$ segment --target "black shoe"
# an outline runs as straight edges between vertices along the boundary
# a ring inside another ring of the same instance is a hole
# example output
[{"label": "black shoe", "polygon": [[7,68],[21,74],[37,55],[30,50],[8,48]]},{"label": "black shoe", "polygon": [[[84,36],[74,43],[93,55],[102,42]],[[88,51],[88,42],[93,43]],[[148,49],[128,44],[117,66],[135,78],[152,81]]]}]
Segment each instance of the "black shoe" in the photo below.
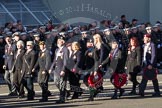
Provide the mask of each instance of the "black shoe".
[{"label": "black shoe", "polygon": [[138,81],[137,83],[136,81],[136,85],[138,88],[140,83]]},{"label": "black shoe", "polygon": [[47,89],[47,94],[48,96],[52,96],[52,93],[48,90]]},{"label": "black shoe", "polygon": [[94,98],[93,97],[89,97],[88,101],[94,101]]},{"label": "black shoe", "polygon": [[80,97],[83,93],[84,92],[79,92],[78,94]]},{"label": "black shoe", "polygon": [[102,92],[104,89],[102,85],[101,87],[97,88],[98,93],[99,92]]},{"label": "black shoe", "polygon": [[127,94],[131,95],[137,95],[136,91],[133,90],[129,93]]},{"label": "black shoe", "polygon": [[160,97],[162,95],[159,93],[155,93],[151,95],[154,97]]},{"label": "black shoe", "polygon": [[19,98],[24,98],[25,97],[24,93],[23,95],[19,95],[18,98],[21,99]]},{"label": "black shoe", "polygon": [[34,100],[34,97],[31,97],[27,98],[27,102],[29,100]]},{"label": "black shoe", "polygon": [[94,97],[96,97],[99,92],[100,91],[96,91],[93,96]]},{"label": "black shoe", "polygon": [[49,100],[47,99],[40,99],[39,102],[47,102]]},{"label": "black shoe", "polygon": [[69,91],[67,91],[66,94],[66,98],[70,97],[70,95],[71,95]]},{"label": "black shoe", "polygon": [[78,97],[78,94],[74,94],[71,99],[78,99],[79,95]]},{"label": "black shoe", "polygon": [[33,97],[35,97],[35,91],[33,91]]},{"label": "black shoe", "polygon": [[115,94],[110,98],[113,99],[117,99],[117,97],[118,99],[117,94]]},{"label": "black shoe", "polygon": [[143,97],[145,96],[144,93],[139,93],[140,96]]},{"label": "black shoe", "polygon": [[9,96],[15,96],[19,95],[15,92],[12,92],[7,95]]},{"label": "black shoe", "polygon": [[65,101],[61,100],[57,100],[56,103],[57,104],[65,103]]},{"label": "black shoe", "polygon": [[119,97],[121,97],[125,91],[124,89],[120,89],[120,92]]}]

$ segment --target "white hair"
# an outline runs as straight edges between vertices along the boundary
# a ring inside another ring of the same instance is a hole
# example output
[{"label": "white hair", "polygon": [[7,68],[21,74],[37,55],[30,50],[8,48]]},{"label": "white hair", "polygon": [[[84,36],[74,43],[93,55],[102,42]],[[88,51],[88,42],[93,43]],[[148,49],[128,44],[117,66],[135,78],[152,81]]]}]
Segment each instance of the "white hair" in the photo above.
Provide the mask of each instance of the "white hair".
[{"label": "white hair", "polygon": [[17,43],[17,45],[20,44],[24,49],[24,42],[21,40],[20,39]]}]

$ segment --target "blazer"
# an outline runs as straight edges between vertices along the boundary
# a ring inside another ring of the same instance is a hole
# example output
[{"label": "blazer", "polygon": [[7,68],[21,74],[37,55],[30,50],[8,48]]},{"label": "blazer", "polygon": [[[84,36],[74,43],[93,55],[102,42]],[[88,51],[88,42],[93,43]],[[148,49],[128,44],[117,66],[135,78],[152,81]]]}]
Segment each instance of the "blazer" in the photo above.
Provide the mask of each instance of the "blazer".
[{"label": "blazer", "polygon": [[36,54],[34,50],[29,51],[27,54],[27,51],[23,57],[23,62],[22,71],[23,75],[27,76],[32,74],[32,70],[35,64],[36,60],[34,59],[36,59],[35,54]]},{"label": "blazer", "polygon": [[93,57],[95,62],[95,66],[94,71],[97,71],[99,66],[107,57],[108,54],[109,56],[110,50],[110,49],[107,45],[102,43],[101,46],[101,48],[100,49],[94,48]]},{"label": "blazer", "polygon": [[[52,64],[50,68],[50,70],[53,70],[54,67],[54,72],[56,73],[60,73],[62,71],[66,72],[64,71],[66,71],[67,63],[69,57],[69,53],[68,49],[64,46],[63,47],[59,52],[59,48],[57,48],[55,52],[55,56]],[[60,53],[59,57],[58,55],[57,57],[57,53]]]},{"label": "blazer", "polygon": [[46,49],[46,50],[42,52],[42,51],[39,52],[38,59],[34,67],[35,70],[37,67],[39,67],[39,70],[42,71],[48,72],[49,68],[50,70],[51,62],[51,58],[50,51]]},{"label": "blazer", "polygon": [[[25,50],[23,49],[20,50],[20,54],[17,56],[18,51],[16,51],[15,55],[14,55],[14,68],[15,68],[15,70],[18,70],[18,69],[21,70],[22,69],[22,65],[23,65],[23,57],[25,53]],[[17,57],[16,56],[17,56]]]},{"label": "blazer", "polygon": [[[13,66],[14,62],[14,55],[16,48],[17,47],[13,44],[12,43],[10,49],[8,43],[7,45],[6,43],[5,48],[5,58],[4,62],[7,70],[11,70]],[[9,49],[11,50],[9,52],[8,49]]]},{"label": "blazer", "polygon": [[137,69],[140,68],[141,64],[141,51],[140,47],[137,47],[131,51],[130,52],[127,57],[126,65],[127,69],[127,73],[132,72],[139,71],[141,71]]},{"label": "blazer", "polygon": [[78,51],[74,53],[73,51],[72,54],[69,59],[68,62],[68,67],[66,67],[70,70],[74,69],[78,72],[81,67],[82,67],[81,58],[82,60],[81,51]]},{"label": "blazer", "polygon": [[110,55],[111,53],[111,59],[107,54],[106,58],[107,57],[101,64],[103,66],[106,64],[108,64],[109,68],[110,68],[114,71],[113,72],[119,73],[123,70],[122,59],[122,54],[121,49],[120,51],[117,47],[115,50],[111,50]]}]

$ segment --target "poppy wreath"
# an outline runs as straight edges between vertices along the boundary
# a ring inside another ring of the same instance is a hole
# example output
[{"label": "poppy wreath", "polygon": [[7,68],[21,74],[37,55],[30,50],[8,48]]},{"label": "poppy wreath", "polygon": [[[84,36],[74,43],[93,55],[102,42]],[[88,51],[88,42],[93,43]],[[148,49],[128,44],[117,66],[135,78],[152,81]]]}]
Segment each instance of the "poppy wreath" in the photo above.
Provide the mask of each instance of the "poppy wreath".
[{"label": "poppy wreath", "polygon": [[98,79],[97,77],[97,80],[93,74],[88,77],[88,82],[89,86],[93,88],[97,88],[101,87],[103,83],[103,79],[101,73],[97,72]]},{"label": "poppy wreath", "polygon": [[125,83],[126,85],[127,79],[127,74],[125,73],[115,73],[114,71],[113,78],[113,82],[112,82],[116,88],[121,88]]},{"label": "poppy wreath", "polygon": [[146,66],[143,70],[143,77],[147,80],[153,80],[157,79],[157,75],[159,71],[158,70],[157,68],[148,69]]}]

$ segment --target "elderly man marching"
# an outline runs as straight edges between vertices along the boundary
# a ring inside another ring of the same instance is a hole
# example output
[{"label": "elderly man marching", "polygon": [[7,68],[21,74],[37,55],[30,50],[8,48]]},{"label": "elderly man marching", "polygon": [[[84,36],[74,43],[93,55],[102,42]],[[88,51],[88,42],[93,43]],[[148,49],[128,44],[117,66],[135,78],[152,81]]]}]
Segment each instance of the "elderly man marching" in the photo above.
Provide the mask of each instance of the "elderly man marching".
[{"label": "elderly man marching", "polygon": [[33,41],[27,41],[26,45],[27,47],[27,49],[23,57],[22,73],[22,82],[25,87],[26,88],[28,93],[27,96],[27,100],[32,100],[34,99],[35,91],[34,93],[33,78],[33,74],[32,70],[35,64],[35,51],[33,49],[34,45]]},{"label": "elderly man marching", "polygon": [[15,86],[19,96],[17,97],[22,98],[23,98],[25,93],[24,90],[24,88],[22,82],[22,73],[21,73],[23,61],[23,57],[25,53],[24,46],[24,42],[22,40],[18,40],[20,41],[17,41],[16,45],[17,47],[17,51],[15,52],[14,61],[14,65],[13,69],[14,67],[13,71],[14,69],[13,82]]},{"label": "elderly man marching", "polygon": [[56,101],[56,103],[64,103],[65,101],[66,89],[67,75],[66,70],[68,69],[66,69],[68,57],[69,57],[68,54],[68,50],[65,46],[64,43],[65,45],[65,38],[61,36],[60,36],[57,41],[57,45],[58,47],[55,52],[55,57],[52,64],[50,69],[49,72],[50,73],[53,69],[54,66],[54,82],[59,90],[60,92],[59,100]]},{"label": "elderly man marching", "polygon": [[143,74],[141,83],[139,87],[139,93],[143,98],[144,96],[144,91],[146,87],[148,80],[152,80],[152,81],[154,88],[155,93],[151,96],[160,96],[159,83],[158,85],[157,72],[158,72],[156,68],[156,52],[155,45],[152,41],[151,43],[151,34],[145,34],[144,37],[144,45],[143,60],[142,59],[143,67]]}]

